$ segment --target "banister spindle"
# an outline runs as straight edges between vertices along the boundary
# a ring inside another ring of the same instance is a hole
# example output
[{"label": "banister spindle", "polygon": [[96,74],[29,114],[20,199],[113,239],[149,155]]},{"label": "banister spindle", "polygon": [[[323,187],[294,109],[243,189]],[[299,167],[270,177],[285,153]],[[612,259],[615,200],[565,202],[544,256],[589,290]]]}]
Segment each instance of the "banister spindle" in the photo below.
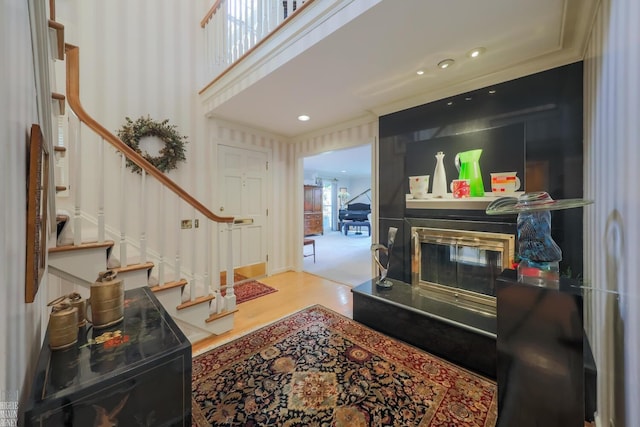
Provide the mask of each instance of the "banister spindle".
[{"label": "banister spindle", "polygon": [[253,28],[251,24],[252,20],[251,12],[249,8],[249,0],[243,0],[244,6],[244,15],[242,20],[246,24],[242,28],[242,38],[243,42],[241,55],[250,49],[252,45],[251,34]]},{"label": "banister spindle", "polygon": [[228,9],[228,15],[230,19],[228,19],[229,27],[229,39],[230,55],[229,57],[231,62],[234,62],[236,59],[236,36],[235,13],[235,2],[226,2]]},{"label": "banister spindle", "polygon": [[147,225],[146,216],[147,215],[146,178],[147,176],[146,171],[142,170],[141,177],[140,204],[140,244],[140,263],[147,263],[147,248],[146,223]]},{"label": "banister spindle", "polygon": [[205,270],[203,275],[205,287],[208,291],[208,293],[213,294],[215,293],[215,288],[212,280],[211,273],[212,269],[211,246],[211,233],[210,221],[204,221],[202,235],[204,236],[205,248],[205,263],[204,268]]},{"label": "banister spindle", "polygon": [[[196,290],[196,237],[195,228],[191,228],[190,230],[191,237],[190,235],[191,248],[190,252],[191,262],[191,276],[190,297],[191,301],[197,299]],[[195,218],[195,209],[192,209],[192,213],[191,218]],[[195,224],[192,224],[192,227],[195,227]]]},{"label": "banister spindle", "polygon": [[69,118],[69,122],[71,145],[74,152],[71,171],[73,169],[73,199],[74,213],[73,226],[74,246],[79,246],[82,242],[81,198],[82,190],[81,181],[82,167],[81,148],[82,144],[80,143],[81,133],[81,123],[75,114],[70,114]]},{"label": "banister spindle", "polygon": [[165,282],[165,266],[166,262],[165,253],[165,240],[167,229],[165,225],[167,220],[166,210],[164,204],[164,198],[165,188],[164,186],[160,186],[158,201],[158,212],[160,213],[160,217],[158,221],[159,258],[158,275],[158,284],[162,286]]},{"label": "banister spindle", "polygon": [[178,202],[174,204],[176,208],[175,215],[176,221],[175,232],[176,236],[175,239],[176,243],[175,258],[175,275],[174,280],[176,281],[180,280],[181,272],[181,257],[180,253],[181,243],[181,226],[180,203],[180,199],[176,196]]},{"label": "banister spindle", "polygon": [[261,40],[264,35],[264,30],[265,26],[264,23],[267,16],[266,10],[264,7],[264,0],[257,0],[256,4],[256,8],[254,12],[255,22],[255,29],[256,33],[255,45],[260,40]]},{"label": "banister spindle", "polygon": [[236,306],[236,297],[234,293],[234,274],[233,251],[233,240],[232,235],[234,223],[227,223],[227,256],[226,279],[225,310],[229,311],[234,310]]},{"label": "banister spindle", "polygon": [[123,267],[128,265],[127,256],[126,229],[126,223],[127,219],[126,217],[128,210],[126,207],[126,187],[125,182],[126,160],[125,154],[121,154],[120,175],[120,240],[119,244],[120,252],[120,265]]},{"label": "banister spindle", "polygon": [[278,26],[280,21],[283,14],[281,11],[282,10],[282,2],[277,0],[270,0],[270,12],[269,14],[270,18],[269,27],[268,31],[272,31],[274,29]]},{"label": "banister spindle", "polygon": [[105,157],[104,153],[105,147],[105,142],[104,138],[100,138],[98,153],[98,211],[97,215],[98,227],[98,242],[102,243],[105,239],[105,181],[106,183],[105,174]]}]

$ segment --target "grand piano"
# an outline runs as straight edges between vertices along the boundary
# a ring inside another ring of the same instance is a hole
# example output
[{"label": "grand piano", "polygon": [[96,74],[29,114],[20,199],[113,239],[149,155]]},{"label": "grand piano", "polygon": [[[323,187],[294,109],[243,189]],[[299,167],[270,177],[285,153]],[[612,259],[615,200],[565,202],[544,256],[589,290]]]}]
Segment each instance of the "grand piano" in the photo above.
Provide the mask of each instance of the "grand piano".
[{"label": "grand piano", "polygon": [[[338,216],[338,223],[339,231],[344,231],[346,236],[349,226],[343,227],[347,222],[350,225],[358,225],[367,227],[370,235],[370,230],[369,215],[371,212],[370,204],[364,203],[351,203],[359,198],[366,195],[370,202],[371,200],[368,194],[372,189],[367,189],[349,200],[345,204],[347,209],[339,209]],[[359,231],[357,234],[361,234]]]},{"label": "grand piano", "polygon": [[339,212],[339,231],[344,233],[347,237],[349,229],[355,229],[357,235],[362,235],[362,228],[367,228],[369,237],[371,234],[371,225],[369,221],[369,214],[371,213],[370,204],[360,203],[351,203],[347,205],[347,209],[341,209]]},{"label": "grand piano", "polygon": [[360,203],[352,203],[347,205],[347,209],[339,209],[339,221],[341,225],[345,221],[357,221],[359,222],[368,221],[368,216],[371,212],[370,204]]}]

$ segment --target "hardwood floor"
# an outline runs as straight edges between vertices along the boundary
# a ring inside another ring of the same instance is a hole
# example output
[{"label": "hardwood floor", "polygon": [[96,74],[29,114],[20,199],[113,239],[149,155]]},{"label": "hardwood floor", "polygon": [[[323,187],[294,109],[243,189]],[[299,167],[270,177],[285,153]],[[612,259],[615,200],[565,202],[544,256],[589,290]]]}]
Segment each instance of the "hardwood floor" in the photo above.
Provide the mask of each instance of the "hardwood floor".
[{"label": "hardwood floor", "polygon": [[352,319],[353,309],[351,287],[304,272],[286,272],[258,280],[277,289],[277,292],[246,302],[238,306],[239,310],[235,315],[233,330],[224,334],[196,342],[192,346],[192,352],[194,356],[199,354],[209,349],[243,335],[314,304],[320,304]]}]

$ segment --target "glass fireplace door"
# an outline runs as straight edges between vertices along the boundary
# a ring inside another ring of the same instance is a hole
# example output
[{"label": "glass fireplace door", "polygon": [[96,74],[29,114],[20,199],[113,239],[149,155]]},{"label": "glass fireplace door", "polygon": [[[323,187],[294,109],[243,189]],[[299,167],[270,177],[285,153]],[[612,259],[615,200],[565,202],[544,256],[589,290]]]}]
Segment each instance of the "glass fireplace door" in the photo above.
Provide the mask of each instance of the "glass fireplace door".
[{"label": "glass fireplace door", "polygon": [[514,236],[508,235],[458,230],[444,230],[424,228],[412,228],[413,243],[412,282],[426,291],[435,298],[441,298],[464,305],[476,305],[489,307],[491,311],[495,311],[495,278],[512,263],[514,250]]}]

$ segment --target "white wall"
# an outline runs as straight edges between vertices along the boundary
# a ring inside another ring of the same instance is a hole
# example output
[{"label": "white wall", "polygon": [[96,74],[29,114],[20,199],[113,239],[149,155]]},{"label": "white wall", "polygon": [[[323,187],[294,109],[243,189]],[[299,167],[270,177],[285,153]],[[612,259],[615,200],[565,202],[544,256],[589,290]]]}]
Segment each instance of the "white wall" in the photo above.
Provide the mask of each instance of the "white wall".
[{"label": "white wall", "polygon": [[[75,0],[56,0],[57,20],[65,25],[67,42],[77,45],[80,50],[80,97],[85,110],[100,123],[114,134],[124,125],[126,116],[134,120],[142,116],[148,116],[157,121],[168,119],[180,134],[187,136],[186,153],[187,160],[167,176],[207,204],[211,199],[208,183],[198,177],[198,171],[206,169],[208,146],[205,136],[205,123],[197,93],[202,79],[198,58],[202,51],[202,40],[198,23],[206,11],[205,1],[178,2],[169,0],[157,1],[148,0],[132,2],[121,0],[102,2]],[[97,139],[90,132],[82,130],[83,160],[96,157]],[[84,192],[83,205],[95,206],[97,194]],[[117,168],[118,163],[114,158],[106,167]],[[93,179],[85,167],[83,178]]]},{"label": "white wall", "polygon": [[34,365],[38,355],[44,331],[42,325],[46,311],[43,288],[47,287],[46,276],[34,302],[25,304],[26,188],[26,163],[29,131],[32,123],[39,123],[31,39],[28,2],[5,0],[0,3],[1,52],[0,71],[3,102],[0,106],[0,145],[3,150],[0,160],[0,172],[1,176],[0,197],[2,204],[0,211],[0,270],[1,274],[0,303],[0,389],[4,400],[13,400],[28,390]]},{"label": "white wall", "polygon": [[637,395],[640,390],[640,296],[638,281],[640,265],[637,261],[640,250],[640,192],[637,187],[640,180],[640,37],[636,24],[640,21],[640,3],[636,0],[602,0],[585,57],[585,197],[595,201],[594,205],[585,208],[585,282],[592,290],[587,293],[590,300],[587,312],[589,318],[588,331],[598,367],[598,392],[599,426],[637,426],[640,419],[640,408]]},{"label": "white wall", "polygon": [[[351,198],[355,197],[366,190],[371,188],[371,181],[370,177],[352,177],[349,182],[348,190],[351,196]],[[371,193],[366,194],[361,196],[352,203],[364,203],[369,204],[371,203],[369,199],[373,197]]]}]

